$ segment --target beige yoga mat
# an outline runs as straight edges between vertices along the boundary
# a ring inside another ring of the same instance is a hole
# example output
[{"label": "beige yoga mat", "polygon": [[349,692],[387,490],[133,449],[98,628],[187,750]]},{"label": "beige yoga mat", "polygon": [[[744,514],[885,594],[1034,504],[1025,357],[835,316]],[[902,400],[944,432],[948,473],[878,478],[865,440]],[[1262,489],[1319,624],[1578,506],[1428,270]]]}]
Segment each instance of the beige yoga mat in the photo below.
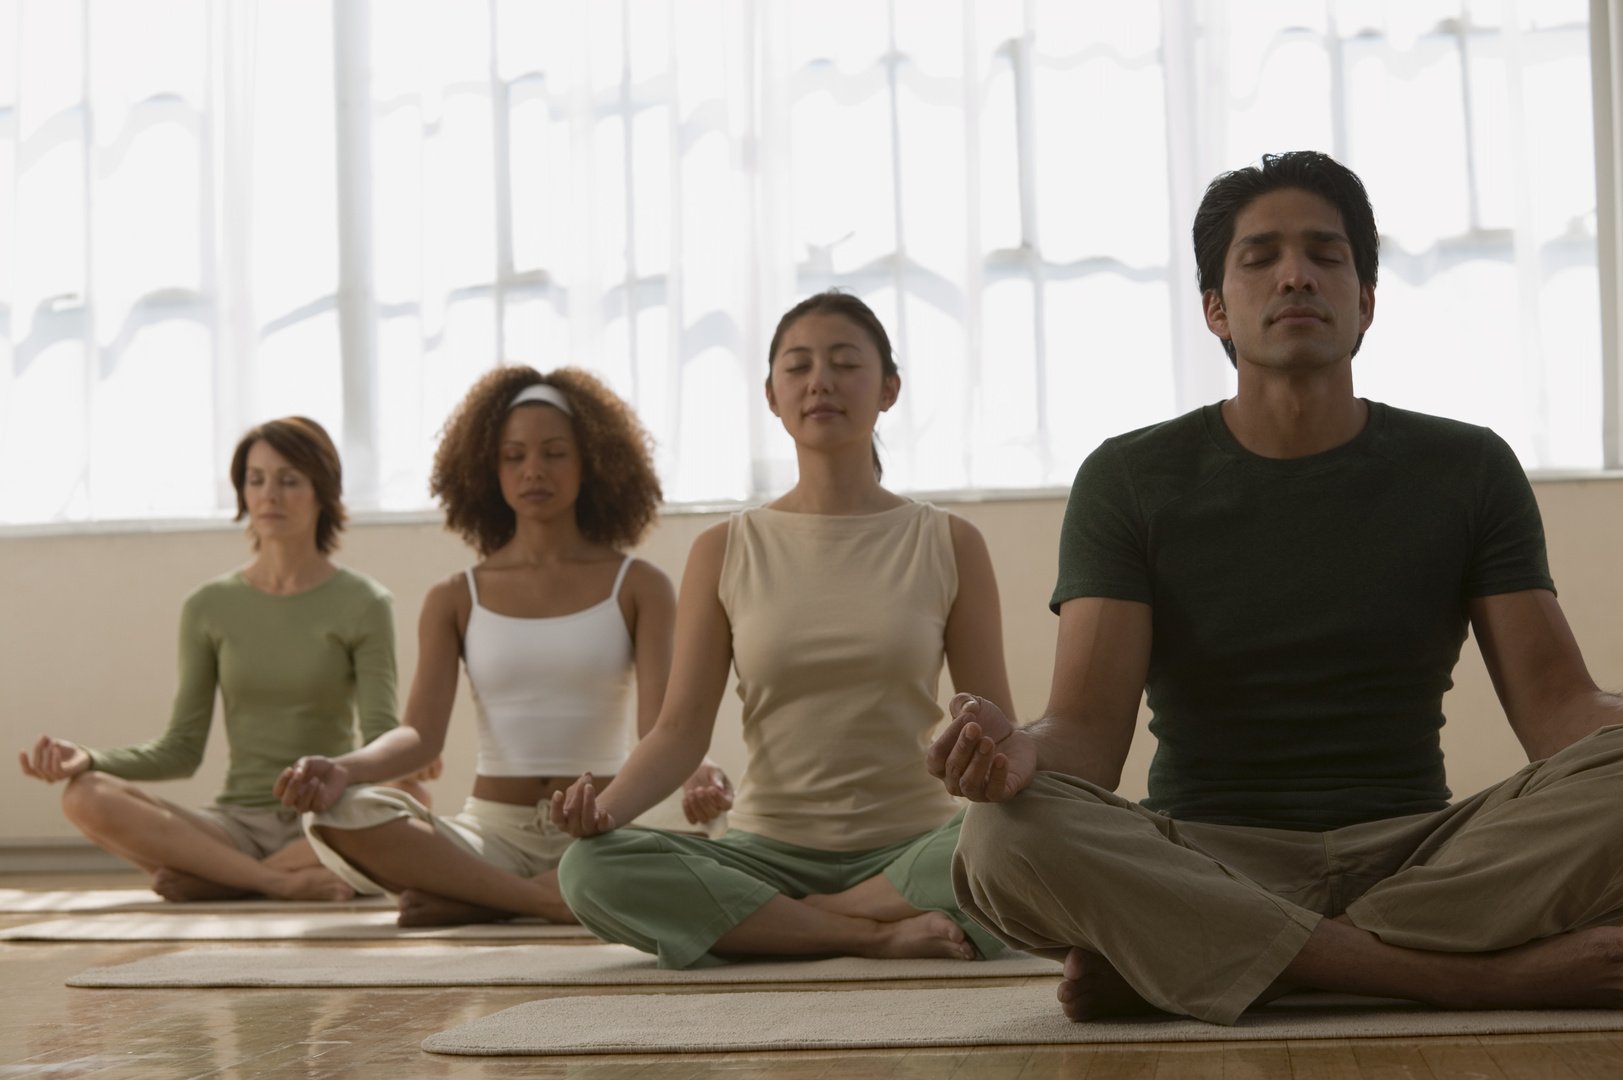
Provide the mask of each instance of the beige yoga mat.
[{"label": "beige yoga mat", "polygon": [[1063,1019],[1049,983],[1013,987],[603,996],[555,998],[523,1004],[428,1037],[421,1047],[435,1053],[483,1056],[765,1051],[808,1049],[1312,1039],[1617,1030],[1623,1027],[1623,1011],[1442,1012],[1388,1002],[1325,1004],[1323,999],[1302,995],[1247,1014],[1234,1028],[1181,1019],[1074,1024]]},{"label": "beige yoga mat", "polygon": [[59,919],[19,926],[0,931],[0,941],[186,941],[385,940],[439,939],[524,941],[565,939],[592,940],[592,935],[581,927],[522,921],[434,928],[401,928],[395,925],[396,911],[384,911],[230,915],[202,914],[190,917],[167,913],[149,915],[105,914]]},{"label": "beige yoga mat", "polygon": [[190,914],[205,913],[236,914],[270,912],[383,910],[395,908],[394,902],[386,897],[360,897],[342,902],[250,900],[173,903],[162,900],[149,889],[26,890],[5,888],[0,890],[0,914],[123,912]]},{"label": "beige yoga mat", "polygon": [[1058,963],[1022,954],[990,961],[829,959],[806,961],[747,962],[688,970],[660,970],[648,955],[624,945],[585,945],[437,946],[431,945],[357,950],[299,947],[272,949],[197,948],[86,971],[68,980],[70,986],[108,988],[186,987],[337,987],[471,985],[673,985],[866,981],[899,979],[983,978],[1058,975]]}]

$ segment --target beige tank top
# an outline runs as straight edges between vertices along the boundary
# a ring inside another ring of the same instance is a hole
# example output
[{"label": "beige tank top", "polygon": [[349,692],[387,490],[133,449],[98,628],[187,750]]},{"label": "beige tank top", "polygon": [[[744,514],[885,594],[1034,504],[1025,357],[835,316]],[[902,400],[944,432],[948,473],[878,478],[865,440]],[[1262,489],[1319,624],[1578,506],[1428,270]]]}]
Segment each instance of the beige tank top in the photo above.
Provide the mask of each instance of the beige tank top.
[{"label": "beige tank top", "polygon": [[748,761],[730,818],[730,826],[782,842],[831,851],[859,851],[882,847],[938,827],[956,811],[956,804],[924,766],[929,733],[942,715],[936,697],[944,655],[944,628],[959,585],[947,513],[929,504],[912,503],[877,514],[845,517],[791,513],[763,508],[732,515],[718,595],[730,621]]}]

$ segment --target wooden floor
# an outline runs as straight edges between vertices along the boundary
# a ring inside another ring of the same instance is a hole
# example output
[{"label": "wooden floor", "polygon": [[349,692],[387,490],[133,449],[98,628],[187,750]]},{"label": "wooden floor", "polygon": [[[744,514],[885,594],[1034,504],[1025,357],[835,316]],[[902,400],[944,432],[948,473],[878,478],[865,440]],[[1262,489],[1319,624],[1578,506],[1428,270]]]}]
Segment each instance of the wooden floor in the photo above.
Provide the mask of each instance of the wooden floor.
[{"label": "wooden floor", "polygon": [[[935,1080],[1043,1080],[1047,1078],[1301,1078],[1305,1080],[1492,1080],[1527,1077],[1595,1080],[1623,1078],[1623,1033],[1388,1040],[1150,1044],[1063,1048],[997,1047],[934,1050],[546,1058],[467,1058],[424,1054],[418,1044],[429,1033],[549,994],[537,988],[342,990],[91,990],[66,988],[63,980],[83,969],[170,951],[183,945],[0,943],[0,1078],[243,1077],[567,1077],[594,1080],[671,1080],[715,1076],[803,1080]],[[140,884],[135,876],[0,876],[0,885],[13,888],[130,887]],[[38,920],[38,916],[0,915],[0,927]]]}]

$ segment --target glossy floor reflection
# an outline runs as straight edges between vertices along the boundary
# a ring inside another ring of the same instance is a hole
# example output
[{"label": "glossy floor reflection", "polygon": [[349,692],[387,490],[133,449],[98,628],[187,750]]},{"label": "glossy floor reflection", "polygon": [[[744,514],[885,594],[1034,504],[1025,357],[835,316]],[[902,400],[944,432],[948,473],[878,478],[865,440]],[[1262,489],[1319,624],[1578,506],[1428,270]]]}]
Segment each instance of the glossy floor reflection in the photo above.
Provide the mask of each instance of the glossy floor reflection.
[{"label": "glossy floor reflection", "polygon": [[[437,1031],[549,993],[533,987],[363,990],[91,990],[66,988],[63,980],[79,971],[185,947],[181,944],[0,944],[5,999],[0,1004],[0,1078],[245,1077],[563,1077],[659,1080],[727,1076],[790,1080],[954,1078],[958,1080],[1022,1080],[1186,1077],[1327,1078],[1613,1078],[1623,1075],[1623,1038],[1610,1035],[1533,1036],[1397,1041],[1343,1041],[1039,1048],[1005,1047],[933,1050],[567,1058],[452,1058],[421,1052],[420,1039]],[[0,877],[0,885],[17,888],[131,887],[134,876],[33,876]],[[0,915],[0,926],[18,925],[44,916]],[[351,942],[333,948],[377,947]],[[587,987],[557,993],[592,993]]]}]

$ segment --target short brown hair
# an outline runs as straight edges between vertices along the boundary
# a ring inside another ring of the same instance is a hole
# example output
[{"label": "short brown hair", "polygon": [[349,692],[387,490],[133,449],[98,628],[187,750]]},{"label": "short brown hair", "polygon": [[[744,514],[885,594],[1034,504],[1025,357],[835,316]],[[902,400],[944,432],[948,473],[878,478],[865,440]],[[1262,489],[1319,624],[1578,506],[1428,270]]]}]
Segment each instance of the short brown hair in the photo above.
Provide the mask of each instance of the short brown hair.
[{"label": "short brown hair", "polygon": [[528,385],[547,384],[562,392],[574,412],[570,419],[582,460],[581,488],[575,504],[576,523],[586,540],[614,547],[635,546],[654,522],[663,494],[652,463],[652,440],[631,408],[595,376],[576,368],[559,368],[545,375],[528,366],[501,366],[477,380],[447,422],[435,455],[429,488],[446,514],[446,525],[485,557],[508,542],[516,530],[515,514],[502,497],[498,475],[499,441],[513,398]]},{"label": "short brown hair", "polygon": [[[347,514],[342,501],[342,469],[338,451],[325,429],[314,420],[300,416],[291,416],[265,422],[250,429],[238,442],[231,461],[230,476],[237,498],[236,520],[241,521],[247,514],[245,495],[247,459],[252,446],[259,441],[265,442],[311,481],[319,507],[316,535],[316,547],[324,555],[338,548],[338,535],[346,524]],[[254,548],[258,550],[259,538],[254,535]]]}]

